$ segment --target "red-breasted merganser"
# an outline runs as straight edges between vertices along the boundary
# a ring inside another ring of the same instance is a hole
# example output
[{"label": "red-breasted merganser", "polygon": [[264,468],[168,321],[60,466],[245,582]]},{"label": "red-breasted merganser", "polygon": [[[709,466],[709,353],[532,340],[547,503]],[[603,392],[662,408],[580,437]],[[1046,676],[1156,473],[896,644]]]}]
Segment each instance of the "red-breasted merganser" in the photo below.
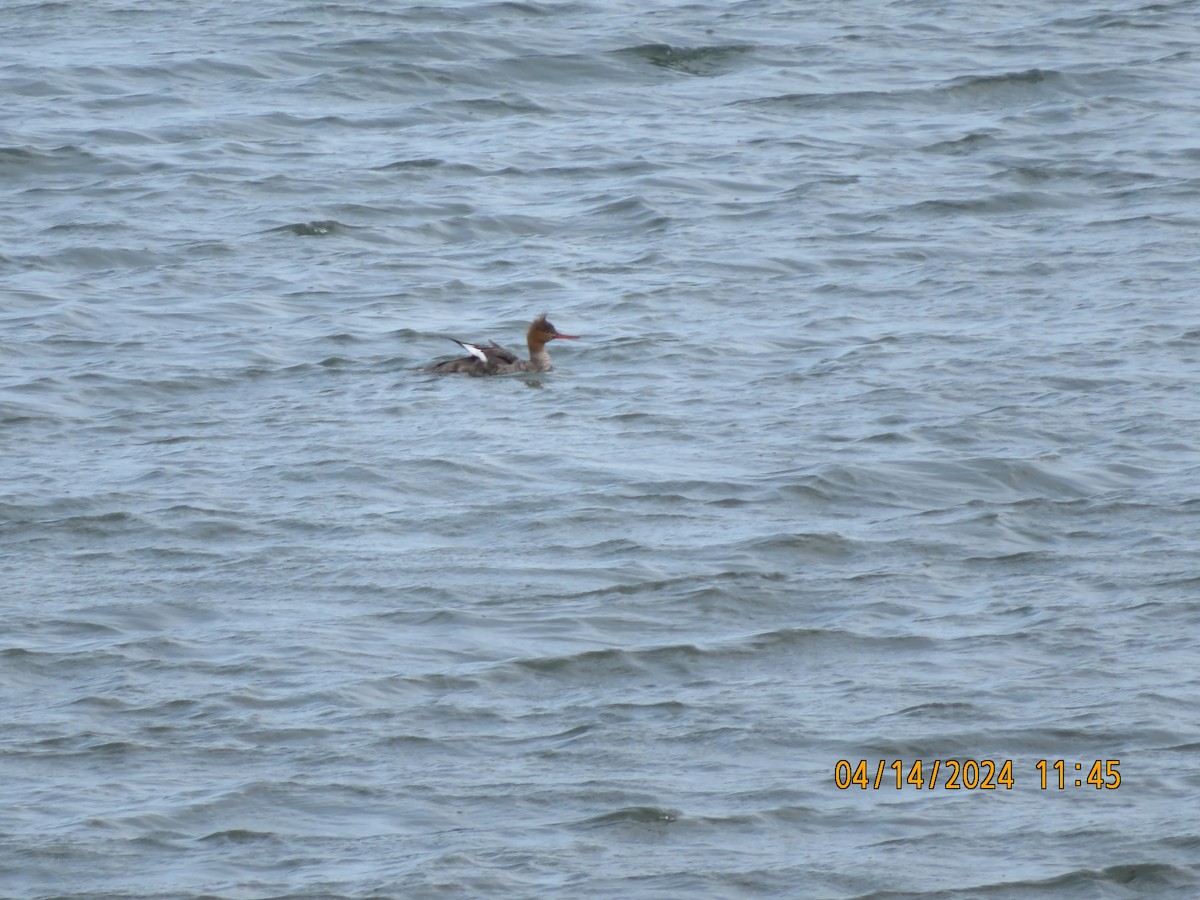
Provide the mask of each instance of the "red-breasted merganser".
[{"label": "red-breasted merganser", "polygon": [[551,357],[544,346],[553,339],[578,339],[578,336],[560,333],[543,314],[533,321],[527,331],[527,342],[530,360],[521,360],[512,352],[494,342],[485,346],[452,339],[470,353],[469,357],[454,359],[428,366],[428,371],[443,373],[465,373],[473,375],[502,375],[520,372],[545,372],[552,369]]}]

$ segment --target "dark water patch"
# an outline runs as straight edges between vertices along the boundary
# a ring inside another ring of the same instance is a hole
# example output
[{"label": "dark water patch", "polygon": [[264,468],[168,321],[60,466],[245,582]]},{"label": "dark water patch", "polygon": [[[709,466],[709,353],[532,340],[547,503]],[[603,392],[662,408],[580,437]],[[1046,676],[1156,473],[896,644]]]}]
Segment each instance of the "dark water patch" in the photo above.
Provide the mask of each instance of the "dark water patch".
[{"label": "dark water patch", "polygon": [[888,717],[885,717],[884,721],[893,716],[899,719],[936,722],[941,721],[956,722],[966,718],[977,718],[984,712],[974,704],[958,702],[933,702],[920,704],[902,709]]},{"label": "dark water patch", "polygon": [[[218,78],[227,89],[235,91],[242,87],[242,82],[255,82],[277,77],[283,74],[278,67],[263,66],[264,57],[256,57],[257,64],[219,56],[204,55],[186,59],[172,59],[168,70],[171,80],[209,81]],[[134,78],[157,82],[165,76],[162,68],[122,67],[120,72]]]},{"label": "dark water patch", "polygon": [[1076,92],[1075,76],[1069,76],[1059,71],[1035,68],[1025,70],[983,75],[971,75],[953,79],[940,87],[939,91],[948,99],[980,108],[1010,107],[1014,106],[1027,107],[1033,103]]},{"label": "dark water patch", "polygon": [[736,543],[726,546],[731,562],[744,562],[773,559],[778,563],[789,559],[794,565],[803,561],[810,563],[839,561],[845,563],[863,551],[863,544],[836,533],[827,532],[823,533],[779,533],[754,538],[748,541]]},{"label": "dark water patch", "polygon": [[906,216],[927,216],[937,219],[960,215],[1003,216],[1026,216],[1030,211],[1043,209],[1066,210],[1086,204],[1086,198],[1082,195],[1072,195],[1061,192],[1011,191],[967,199],[948,200],[944,199],[925,200],[898,208],[894,212]]},{"label": "dark water patch", "polygon": [[667,677],[693,679],[705,671],[735,660],[756,661],[764,653],[777,660],[795,655],[815,663],[852,656],[861,649],[870,648],[872,652],[902,652],[916,654],[929,645],[926,640],[918,638],[877,638],[830,630],[789,628],[702,646],[694,644],[674,644],[627,650],[587,650],[566,655],[520,659],[496,668],[488,680],[503,684],[515,674],[511,668],[540,677],[552,677],[566,683],[585,683],[592,678],[604,683]]},{"label": "dark water patch", "polygon": [[[1101,80],[1112,90],[1130,80],[1115,75],[1109,70],[1103,70],[1086,79],[1077,74],[1068,75],[1058,71],[1034,69],[996,74],[963,76],[928,87],[875,90],[792,93],[732,102],[783,109],[829,112],[848,110],[859,112],[893,112],[898,109],[923,110],[934,112],[1023,110],[1049,103],[1059,103],[1094,94],[1099,90],[1097,82]],[[933,146],[944,152],[947,148],[945,141]]]},{"label": "dark water patch", "polygon": [[698,659],[704,652],[691,644],[634,651],[616,650],[591,650],[565,656],[526,659],[517,661],[516,665],[536,674],[575,678],[605,677],[627,677],[645,671],[647,666],[658,667],[664,665],[669,669],[681,667],[686,670],[689,660]]},{"label": "dark water patch", "polygon": [[595,602],[628,599],[638,603],[645,596],[674,599],[684,603],[698,602],[709,594],[726,598],[735,608],[746,601],[746,593],[756,585],[772,585],[785,581],[790,576],[784,572],[728,571],[718,573],[661,578],[636,579],[595,590],[581,592],[564,596],[557,593],[545,599],[556,599],[560,603],[568,600],[589,608]]},{"label": "dark water patch", "polygon": [[[417,158],[396,161],[377,167],[382,170],[421,170],[437,168],[449,165],[447,161],[435,158]],[[462,166],[459,171],[465,174],[482,174],[482,170],[472,166]]]},{"label": "dark water patch", "polygon": [[964,156],[991,149],[997,145],[1002,134],[999,130],[988,130],[968,133],[962,137],[949,140],[941,140],[922,148],[925,152],[958,156]]},{"label": "dark water patch", "polygon": [[587,830],[605,828],[630,828],[641,831],[647,828],[655,830],[669,826],[679,821],[681,815],[678,811],[659,807],[642,806],[619,809],[573,823],[571,828]]},{"label": "dark water patch", "polygon": [[235,828],[210,833],[198,839],[202,843],[256,844],[263,843],[279,843],[279,835],[273,832],[266,832]]},{"label": "dark water patch", "polygon": [[124,270],[153,270],[167,262],[171,256],[160,251],[122,247],[82,245],[77,244],[61,250],[38,254],[13,257],[12,261],[18,269],[95,274],[99,275]]},{"label": "dark water patch", "polygon": [[289,233],[303,237],[327,237],[342,233],[348,230],[344,224],[335,220],[320,220],[316,221],[305,222],[279,226],[268,230],[266,233]]},{"label": "dark water patch", "polygon": [[1154,894],[1169,896],[1188,889],[1194,883],[1192,873],[1184,868],[1161,862],[1140,862],[1114,865],[1099,869],[1076,869],[1058,876],[1037,880],[1008,881],[991,885],[979,885],[969,889],[980,896],[1017,897],[1043,897],[1047,896],[1082,897],[1097,896],[1119,898],[1134,898]]},{"label": "dark water patch", "polygon": [[706,77],[716,77],[735,70],[743,62],[740,58],[756,49],[749,45],[719,45],[694,47],[674,46],[666,44],[645,44],[613,52],[618,55],[646,62],[656,67],[688,75]]},{"label": "dark water patch", "polygon": [[612,200],[605,198],[602,202],[588,209],[585,214],[604,220],[616,220],[624,226],[632,224],[643,230],[662,230],[672,221],[638,195]]},{"label": "dark water patch", "polygon": [[456,216],[442,220],[427,227],[426,232],[447,241],[458,243],[524,236],[542,236],[556,234],[560,229],[558,223],[537,217],[514,214],[489,216],[476,213],[469,216]]},{"label": "dark water patch", "polygon": [[65,174],[77,178],[102,174],[110,177],[132,174],[138,170],[134,166],[71,144],[66,144],[51,148],[42,148],[28,145],[0,147],[0,173],[6,180],[30,177],[40,186],[45,184],[44,179]]},{"label": "dark water patch", "polygon": [[749,649],[757,651],[766,649],[791,651],[812,649],[839,653],[855,646],[870,653],[889,652],[919,652],[931,645],[927,638],[912,636],[895,636],[873,637],[835,629],[787,628],[755,635],[744,640],[742,644]]},{"label": "dark water patch", "polygon": [[1154,20],[1153,13],[1168,12],[1168,5],[1148,4],[1138,10],[1139,15],[1132,16],[1115,12],[1106,12],[1074,17],[1060,17],[1049,21],[1048,27],[1078,30],[1087,33],[1096,29],[1117,28],[1136,28],[1153,29],[1163,27],[1163,23]]},{"label": "dark water patch", "polygon": [[438,120],[447,122],[489,120],[513,116],[538,116],[550,114],[551,110],[528,97],[514,92],[506,92],[499,95],[451,100],[434,103],[423,108]]}]

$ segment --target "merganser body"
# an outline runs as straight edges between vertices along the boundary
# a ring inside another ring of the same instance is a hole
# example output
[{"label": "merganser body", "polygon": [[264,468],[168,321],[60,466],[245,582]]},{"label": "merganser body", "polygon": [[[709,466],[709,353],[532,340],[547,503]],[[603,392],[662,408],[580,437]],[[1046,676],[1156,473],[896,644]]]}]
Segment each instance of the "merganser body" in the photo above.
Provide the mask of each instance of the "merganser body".
[{"label": "merganser body", "polygon": [[494,342],[483,345],[452,339],[471,354],[467,357],[449,360],[429,366],[428,371],[446,374],[453,373],[463,373],[483,376],[512,374],[522,372],[546,372],[552,369],[551,357],[544,346],[553,339],[578,339],[578,336],[560,333],[548,320],[544,314],[533,321],[529,327],[526,336],[530,359],[522,360],[517,355]]}]

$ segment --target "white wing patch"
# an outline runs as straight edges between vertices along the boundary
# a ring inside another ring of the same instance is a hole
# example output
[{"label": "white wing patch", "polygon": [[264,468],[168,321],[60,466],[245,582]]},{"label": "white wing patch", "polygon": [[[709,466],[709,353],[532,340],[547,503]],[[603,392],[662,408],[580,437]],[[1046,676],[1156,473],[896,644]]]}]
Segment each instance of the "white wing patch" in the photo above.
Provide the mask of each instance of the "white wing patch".
[{"label": "white wing patch", "polygon": [[488,363],[488,358],[484,350],[477,346],[468,342],[458,341],[456,338],[456,343],[458,343],[473,356],[485,363]]}]

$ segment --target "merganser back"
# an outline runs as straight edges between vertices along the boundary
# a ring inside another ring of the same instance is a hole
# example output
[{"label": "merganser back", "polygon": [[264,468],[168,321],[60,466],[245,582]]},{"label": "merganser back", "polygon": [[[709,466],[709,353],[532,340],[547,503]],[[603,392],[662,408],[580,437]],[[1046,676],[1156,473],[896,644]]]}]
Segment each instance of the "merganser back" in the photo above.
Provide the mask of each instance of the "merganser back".
[{"label": "merganser back", "polygon": [[528,329],[526,338],[530,356],[530,360],[522,360],[509,350],[493,342],[486,346],[452,339],[470,353],[469,357],[454,359],[428,366],[426,370],[441,373],[464,373],[472,375],[502,375],[520,372],[546,372],[552,369],[551,357],[544,346],[553,339],[578,339],[578,336],[565,334],[558,331],[543,314],[533,321]]}]

